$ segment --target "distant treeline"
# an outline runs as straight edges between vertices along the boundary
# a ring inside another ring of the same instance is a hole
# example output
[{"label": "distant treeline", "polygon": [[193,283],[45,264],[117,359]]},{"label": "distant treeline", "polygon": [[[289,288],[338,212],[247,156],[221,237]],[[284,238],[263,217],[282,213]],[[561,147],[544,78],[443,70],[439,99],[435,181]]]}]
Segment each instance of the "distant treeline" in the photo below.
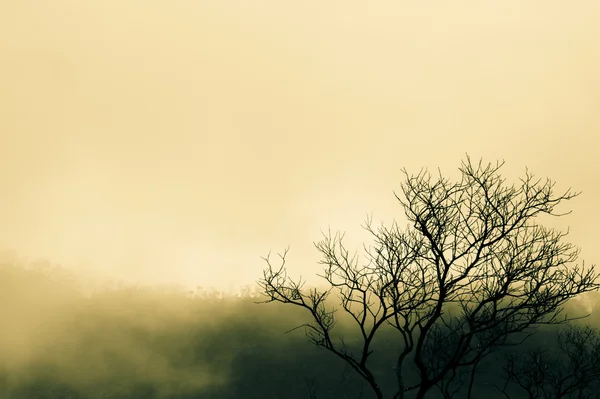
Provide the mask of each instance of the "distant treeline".
[{"label": "distant treeline", "polygon": [[[308,398],[311,391],[316,398],[370,398],[371,394],[360,379],[340,360],[308,343],[301,329],[285,334],[291,329],[307,321],[303,313],[279,304],[264,306],[256,305],[257,298],[250,289],[240,297],[218,294],[198,295],[183,291],[127,286],[115,286],[91,291],[64,269],[42,265],[22,265],[6,261],[0,265],[0,315],[2,322],[0,346],[0,397],[10,399],[97,399],[104,398],[137,399],[227,399]],[[374,346],[373,369],[380,375],[385,392],[391,392],[395,383],[392,367],[400,342],[390,328]],[[504,398],[493,385],[501,383],[502,353],[497,353],[481,366],[481,385],[476,397]],[[521,353],[536,348],[554,349],[556,342],[554,328],[540,328],[538,335],[518,348]],[[585,303],[573,301],[566,307],[569,313],[583,314],[592,310],[592,316],[580,322],[600,326],[597,302]],[[340,322],[335,331],[344,337],[350,348],[357,333],[340,313]]]}]

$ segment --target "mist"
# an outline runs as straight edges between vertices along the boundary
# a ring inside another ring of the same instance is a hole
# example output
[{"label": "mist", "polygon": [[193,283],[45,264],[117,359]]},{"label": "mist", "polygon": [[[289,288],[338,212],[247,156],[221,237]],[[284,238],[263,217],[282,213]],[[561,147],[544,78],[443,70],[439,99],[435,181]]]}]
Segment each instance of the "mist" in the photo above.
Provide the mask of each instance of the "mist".
[{"label": "mist", "polygon": [[[309,387],[316,389],[319,398],[357,397],[362,390],[365,399],[373,395],[359,377],[342,361],[329,353],[310,344],[302,329],[291,330],[309,320],[304,312],[276,303],[260,303],[265,299],[253,286],[238,295],[211,292],[117,284],[92,289],[63,268],[47,263],[25,264],[5,261],[0,264],[0,316],[4,324],[0,344],[0,396],[13,399],[58,398],[80,399],[110,398],[237,398],[309,398]],[[399,343],[397,333],[392,329],[383,329],[374,342],[371,368],[381,380],[386,392],[393,392],[395,382],[392,367]],[[573,300],[565,306],[570,316],[591,315],[579,321],[600,328],[600,298],[597,293],[586,295],[586,301]],[[334,332],[344,337],[351,350],[360,342],[360,333],[347,314],[340,313]],[[555,328],[541,326],[535,338],[528,341],[518,350],[524,351],[553,341]],[[479,378],[485,381],[495,381],[501,357],[492,357],[481,369]],[[478,392],[492,398],[504,396],[484,385]],[[333,297],[326,305],[339,305]]]},{"label": "mist", "polygon": [[[526,170],[557,181],[556,191],[572,188],[583,193],[569,204],[573,213],[549,225],[569,232],[569,241],[581,247],[581,258],[592,265],[599,258],[596,227],[600,224],[598,208],[600,105],[600,8],[595,0],[584,0],[568,5],[560,1],[449,2],[359,1],[203,1],[111,0],[99,2],[9,0],[0,3],[0,251],[0,319],[3,323],[0,345],[0,395],[9,398],[307,398],[309,381],[315,381],[320,399],[369,390],[343,363],[309,344],[301,329],[287,334],[307,316],[278,304],[258,305],[257,282],[266,264],[261,257],[289,248],[288,271],[313,286],[321,284],[319,256],[313,245],[327,229],[345,231],[349,247],[359,249],[369,237],[361,227],[368,213],[378,222],[404,224],[402,209],[393,195],[400,187],[402,167],[413,173],[424,167],[452,178],[465,154],[487,161],[506,160],[503,172],[513,180]],[[385,335],[377,344],[376,369],[386,387],[394,387],[389,358],[397,343]],[[567,304],[577,312],[592,311],[585,322],[600,328],[597,295]],[[351,321],[342,319],[338,328],[352,337]]]},{"label": "mist", "polygon": [[569,220],[573,240],[583,247],[584,255],[595,248],[594,228],[600,221],[596,206],[600,169],[594,155],[598,144],[600,48],[597,44],[600,12],[594,0],[568,5],[558,1],[484,3],[476,4],[437,2],[416,5],[406,1],[322,2],[227,1],[214,3],[179,0],[173,3],[134,0],[93,2],[56,1],[46,4],[28,1],[3,1],[0,7],[0,199],[0,249],[13,250],[30,260],[45,259],[97,278],[160,284],[170,282],[194,287],[201,281],[232,292],[254,282],[263,265],[259,256],[291,246],[290,265],[308,277],[319,271],[312,244],[328,226],[346,231],[360,243],[361,223],[369,212],[379,221],[402,217],[392,191],[398,189],[401,168],[416,171],[425,166],[452,174],[465,153],[488,160],[505,159],[507,172],[519,175],[526,168],[557,181],[559,186],[583,191]]}]

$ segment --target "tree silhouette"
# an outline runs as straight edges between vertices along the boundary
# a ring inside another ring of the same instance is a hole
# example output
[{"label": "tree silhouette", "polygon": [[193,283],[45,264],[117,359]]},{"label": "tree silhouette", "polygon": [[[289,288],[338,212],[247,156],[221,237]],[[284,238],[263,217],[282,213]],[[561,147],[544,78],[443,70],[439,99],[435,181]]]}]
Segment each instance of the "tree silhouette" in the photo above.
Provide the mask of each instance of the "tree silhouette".
[{"label": "tree silhouette", "polygon": [[[373,237],[374,245],[364,248],[367,262],[363,264],[344,246],[343,234],[327,232],[315,246],[322,255],[324,274],[320,275],[331,286],[326,290],[303,290],[304,282],[289,278],[285,266],[287,251],[280,255],[281,263],[277,267],[266,257],[267,267],[258,283],[269,302],[276,301],[299,306],[311,314],[311,322],[301,325],[312,343],[329,351],[349,364],[368,384],[378,399],[385,397],[369,363],[374,338],[385,324],[392,326],[403,344],[393,366],[398,387],[392,398],[403,398],[406,391],[414,391],[416,398],[421,399],[436,385],[449,398],[462,387],[467,390],[466,397],[472,397],[477,367],[481,360],[496,349],[518,344],[535,333],[535,327],[542,324],[561,324],[571,319],[567,315],[561,316],[563,304],[578,294],[599,289],[598,277],[593,268],[573,264],[578,259],[579,249],[562,239],[568,234],[539,225],[539,216],[563,216],[554,210],[560,203],[579,195],[569,190],[559,196],[554,193],[554,182],[537,178],[527,170],[518,184],[508,185],[499,172],[504,163],[473,164],[469,156],[460,166],[461,179],[453,183],[440,174],[434,178],[426,169],[412,176],[405,170],[401,196],[396,195],[410,224],[403,230],[396,223],[374,229],[370,217],[364,227]],[[336,290],[341,307],[354,321],[361,337],[360,353],[354,354],[343,339],[335,340],[331,333],[336,323],[335,309],[326,305],[327,297]],[[418,370],[415,378],[405,373],[408,365]]]},{"label": "tree silhouette", "polygon": [[569,326],[558,332],[558,341],[553,354],[548,348],[538,348],[517,354],[513,353],[509,354],[504,369],[506,381],[501,390],[508,399],[507,388],[511,383],[516,385],[526,392],[527,396],[532,399],[588,399],[600,397],[600,335],[597,330],[589,326]]}]

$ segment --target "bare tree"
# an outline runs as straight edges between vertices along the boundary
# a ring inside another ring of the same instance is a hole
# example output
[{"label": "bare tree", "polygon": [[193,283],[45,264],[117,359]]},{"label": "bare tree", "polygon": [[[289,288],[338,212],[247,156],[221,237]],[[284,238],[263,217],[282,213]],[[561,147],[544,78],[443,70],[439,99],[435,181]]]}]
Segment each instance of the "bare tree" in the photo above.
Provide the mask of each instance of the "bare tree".
[{"label": "bare tree", "polygon": [[506,381],[501,390],[508,398],[507,389],[511,383],[519,387],[526,392],[528,398],[535,399],[588,399],[600,397],[600,335],[597,330],[589,326],[570,326],[558,332],[558,344],[554,353],[548,349],[538,348],[517,354],[513,353],[507,356],[507,361],[504,367]]},{"label": "bare tree", "polygon": [[308,389],[309,393],[309,398],[311,399],[315,399],[317,398],[316,393],[315,383],[314,380],[309,380],[309,379],[305,377],[305,383]]},{"label": "bare tree", "polygon": [[[402,185],[402,197],[396,195],[410,224],[403,230],[394,222],[390,227],[373,228],[370,217],[364,227],[373,236],[374,245],[365,248],[366,261],[362,263],[344,246],[342,233],[324,234],[324,239],[315,245],[322,255],[324,274],[320,275],[331,287],[325,291],[303,290],[304,282],[288,278],[285,265],[287,250],[282,254],[280,266],[273,265],[269,257],[264,258],[268,266],[259,282],[267,302],[276,301],[296,305],[309,311],[312,321],[297,327],[303,327],[312,343],[329,351],[349,364],[368,384],[378,399],[384,398],[383,392],[368,363],[375,335],[385,323],[395,328],[403,344],[394,365],[397,387],[393,399],[403,398],[405,392],[414,390],[416,398],[421,399],[436,385],[449,397],[457,390],[449,386],[463,370],[468,370],[467,396],[471,398],[477,363],[494,349],[518,343],[534,333],[536,325],[564,323],[569,320],[568,316],[561,317],[562,305],[578,294],[599,289],[598,276],[592,268],[572,264],[578,259],[579,249],[562,240],[567,234],[537,224],[540,215],[563,216],[554,210],[560,203],[579,195],[569,190],[561,195],[554,195],[554,182],[535,178],[528,170],[518,184],[508,185],[499,172],[504,163],[474,165],[468,157],[460,166],[461,180],[454,183],[440,175],[434,178],[425,169],[413,176],[404,169],[405,179]],[[326,307],[326,300],[333,290],[337,291],[341,307],[354,321],[362,338],[360,352],[354,355],[341,338],[339,342],[332,337],[336,308]],[[407,382],[405,370],[409,364],[416,368],[419,377]]]}]

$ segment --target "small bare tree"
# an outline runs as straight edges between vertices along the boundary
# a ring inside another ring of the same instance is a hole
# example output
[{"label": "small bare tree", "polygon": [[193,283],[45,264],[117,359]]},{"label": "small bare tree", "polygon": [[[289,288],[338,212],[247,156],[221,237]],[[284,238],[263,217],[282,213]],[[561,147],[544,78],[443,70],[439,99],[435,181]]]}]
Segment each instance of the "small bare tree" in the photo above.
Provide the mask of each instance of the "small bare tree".
[{"label": "small bare tree", "polygon": [[570,326],[558,331],[558,344],[555,351],[551,351],[547,348],[539,348],[517,354],[513,353],[507,356],[507,361],[504,367],[506,381],[501,390],[508,399],[507,389],[511,383],[518,386],[532,399],[583,399],[600,398],[600,335],[597,330],[589,326]]},{"label": "small bare tree", "polygon": [[[403,398],[405,392],[414,390],[416,398],[421,399],[436,385],[449,397],[457,390],[451,386],[463,370],[467,370],[467,396],[471,398],[476,365],[494,349],[519,342],[533,334],[535,325],[564,323],[568,316],[559,317],[564,303],[578,294],[598,289],[598,277],[593,268],[574,265],[580,250],[562,239],[568,234],[539,226],[537,217],[543,215],[562,216],[554,211],[557,205],[578,195],[570,191],[555,196],[553,181],[537,179],[527,171],[519,184],[507,185],[499,172],[504,163],[473,165],[468,156],[459,169],[462,176],[459,182],[451,182],[440,175],[434,179],[426,170],[410,176],[404,169],[406,179],[402,185],[402,198],[396,195],[409,222],[407,229],[400,229],[396,223],[374,229],[369,218],[364,228],[373,236],[374,245],[365,249],[366,261],[363,265],[344,247],[342,234],[324,234],[324,239],[314,245],[323,255],[324,278],[331,287],[323,292],[316,289],[303,291],[304,282],[288,278],[285,265],[287,251],[280,255],[281,264],[274,267],[268,256],[264,258],[268,266],[259,284],[269,303],[275,301],[296,305],[310,312],[312,322],[302,325],[312,343],[329,351],[349,364],[368,384],[378,399],[384,398],[383,392],[368,363],[374,338],[384,324],[392,326],[398,333],[403,345],[393,366],[398,386],[393,398]],[[335,289],[338,293],[341,306],[355,322],[362,339],[359,354],[351,353],[343,339],[339,342],[332,337],[336,309],[326,307],[327,296]],[[418,372],[418,379],[407,381],[405,370],[410,363]]]}]

